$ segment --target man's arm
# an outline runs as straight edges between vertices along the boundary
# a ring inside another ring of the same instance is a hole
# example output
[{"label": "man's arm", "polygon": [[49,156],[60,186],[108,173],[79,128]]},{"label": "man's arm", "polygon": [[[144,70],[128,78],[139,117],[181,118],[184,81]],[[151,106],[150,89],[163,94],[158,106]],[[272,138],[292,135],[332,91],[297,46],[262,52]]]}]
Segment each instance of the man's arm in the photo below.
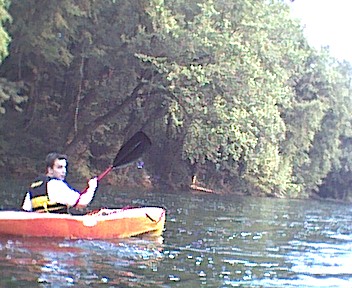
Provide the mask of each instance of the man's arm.
[{"label": "man's arm", "polygon": [[86,193],[81,194],[75,204],[75,207],[84,207],[88,205],[91,202],[93,198],[98,185],[98,181],[96,176],[88,181],[88,189],[84,192]]},{"label": "man's arm", "polygon": [[86,193],[80,195],[79,191],[73,189],[67,185],[67,183],[61,180],[55,179],[50,180],[47,184],[47,188],[49,200],[54,202],[66,205],[73,206],[77,203],[77,207],[84,207],[88,205],[91,201],[94,195],[97,185],[97,181],[95,177],[89,181],[89,187]]}]

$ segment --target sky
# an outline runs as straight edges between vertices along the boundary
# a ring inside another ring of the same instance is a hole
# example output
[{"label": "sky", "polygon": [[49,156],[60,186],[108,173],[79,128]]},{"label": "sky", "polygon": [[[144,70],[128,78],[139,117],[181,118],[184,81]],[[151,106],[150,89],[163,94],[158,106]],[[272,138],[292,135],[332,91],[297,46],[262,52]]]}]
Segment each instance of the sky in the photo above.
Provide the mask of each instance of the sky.
[{"label": "sky", "polygon": [[352,27],[352,0],[295,0],[290,3],[292,14],[295,17],[300,19],[305,28],[304,27],[305,34],[310,44],[318,48],[318,49],[322,46],[329,46],[332,55],[340,60],[346,59],[352,63],[352,37],[351,33]]}]

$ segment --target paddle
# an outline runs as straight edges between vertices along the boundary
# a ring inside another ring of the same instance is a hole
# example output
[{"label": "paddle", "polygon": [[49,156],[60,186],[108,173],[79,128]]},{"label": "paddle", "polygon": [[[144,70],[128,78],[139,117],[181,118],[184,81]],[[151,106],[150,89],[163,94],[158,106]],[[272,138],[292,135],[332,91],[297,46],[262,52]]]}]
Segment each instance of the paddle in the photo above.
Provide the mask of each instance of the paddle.
[{"label": "paddle", "polygon": [[[98,176],[97,179],[99,181],[105,177],[108,173],[114,169],[125,167],[131,164],[142,156],[143,153],[146,152],[151,145],[151,141],[147,135],[140,131],[135,134],[121,147],[116,156],[114,160],[112,165],[108,167],[105,171]],[[80,194],[84,194],[88,188],[87,186]]]}]

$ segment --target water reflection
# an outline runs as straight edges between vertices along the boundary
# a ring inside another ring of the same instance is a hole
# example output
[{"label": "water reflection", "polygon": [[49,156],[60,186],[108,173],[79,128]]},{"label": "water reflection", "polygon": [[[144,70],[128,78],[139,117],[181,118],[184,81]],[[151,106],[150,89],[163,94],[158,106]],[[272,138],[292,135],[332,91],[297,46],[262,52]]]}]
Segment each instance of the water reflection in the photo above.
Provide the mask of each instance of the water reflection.
[{"label": "water reflection", "polygon": [[[150,239],[145,240],[141,239],[133,239],[117,241],[64,240],[48,238],[11,238],[1,237],[0,255],[3,260],[1,266],[1,272],[5,276],[0,283],[9,285],[13,284],[20,285],[27,283],[32,287],[35,282],[48,287],[62,287],[77,286],[84,287],[88,285],[100,283],[106,283],[112,285],[129,285],[129,283],[148,282],[144,275],[138,271],[148,270],[152,271],[156,269],[158,262],[163,258],[162,247],[162,238]],[[5,267],[12,268],[10,274],[5,274]]]}]

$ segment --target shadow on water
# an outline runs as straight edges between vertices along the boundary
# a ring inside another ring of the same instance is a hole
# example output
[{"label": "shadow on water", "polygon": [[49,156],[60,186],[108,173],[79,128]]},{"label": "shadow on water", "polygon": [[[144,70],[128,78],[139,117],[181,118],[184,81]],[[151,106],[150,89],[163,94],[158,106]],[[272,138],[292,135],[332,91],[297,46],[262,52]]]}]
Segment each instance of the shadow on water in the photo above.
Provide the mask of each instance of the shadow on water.
[{"label": "shadow on water", "polygon": [[167,209],[167,219],[163,243],[154,240],[133,238],[124,240],[102,241],[51,239],[13,238],[4,236],[0,238],[1,277],[0,286],[11,287],[39,287],[84,287],[88,285],[95,287],[168,287],[351,287],[352,277],[352,267],[349,262],[352,257],[352,219],[351,206],[328,202],[236,197],[227,197],[209,194],[130,192],[117,191],[112,187],[101,187],[91,209],[99,207],[148,206],[161,206]]}]

